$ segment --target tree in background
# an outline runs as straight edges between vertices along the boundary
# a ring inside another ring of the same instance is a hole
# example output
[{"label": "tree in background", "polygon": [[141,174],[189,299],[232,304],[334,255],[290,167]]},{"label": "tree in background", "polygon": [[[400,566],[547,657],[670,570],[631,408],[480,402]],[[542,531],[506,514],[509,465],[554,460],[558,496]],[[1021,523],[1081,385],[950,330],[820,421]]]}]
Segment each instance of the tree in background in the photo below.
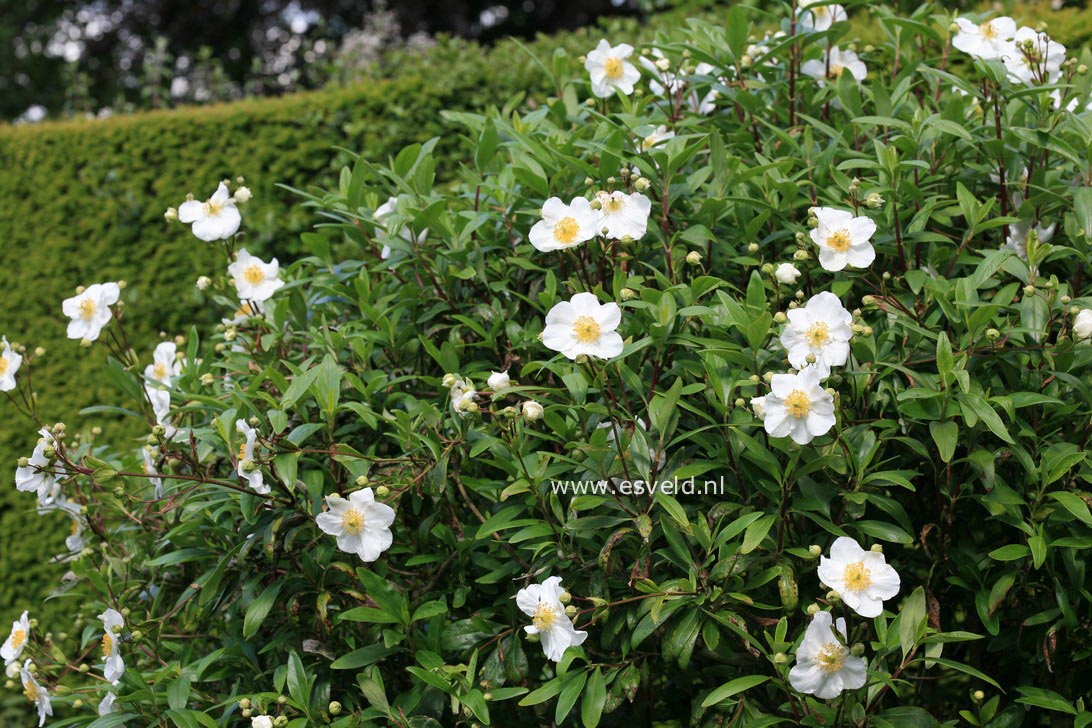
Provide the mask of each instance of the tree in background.
[{"label": "tree in background", "polygon": [[442,32],[485,41],[508,35],[525,36],[583,25],[604,14],[633,13],[666,3],[655,0],[421,0],[388,4],[383,0],[170,0],[98,0],[70,3],[30,1],[0,3],[0,117],[34,121],[49,115],[125,110],[271,94],[319,86],[344,74],[336,73],[345,39],[353,40],[350,50],[364,51],[364,61],[405,43]]}]

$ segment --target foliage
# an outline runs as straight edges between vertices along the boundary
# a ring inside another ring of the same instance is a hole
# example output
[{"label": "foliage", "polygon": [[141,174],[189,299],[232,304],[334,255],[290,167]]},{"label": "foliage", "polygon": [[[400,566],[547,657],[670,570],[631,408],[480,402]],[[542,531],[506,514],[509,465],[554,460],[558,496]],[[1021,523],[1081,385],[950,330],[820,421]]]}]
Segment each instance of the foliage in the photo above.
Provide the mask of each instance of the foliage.
[{"label": "foliage", "polygon": [[[97,358],[76,355],[64,338],[58,303],[96,275],[129,282],[127,297],[143,311],[128,327],[132,342],[146,356],[162,331],[184,332],[193,324],[207,332],[219,320],[194,289],[194,279],[219,259],[179,229],[165,227],[162,214],[190,192],[206,197],[219,179],[242,175],[255,194],[247,211],[246,244],[254,251],[289,257],[300,253],[299,234],[312,223],[308,213],[290,208],[296,195],[278,186],[303,187],[332,184],[347,155],[333,151],[345,147],[373,160],[384,160],[393,150],[437,136],[449,138],[439,146],[439,179],[455,175],[462,150],[440,113],[445,109],[482,109],[507,95],[526,93],[526,103],[541,103],[551,87],[538,63],[548,61],[558,41],[545,38],[526,45],[509,40],[490,49],[455,39],[434,48],[432,66],[419,57],[401,75],[340,89],[180,110],[0,128],[0,197],[0,237],[7,251],[18,251],[23,264],[0,266],[0,284],[19,305],[5,307],[1,332],[11,341],[31,342],[48,350],[34,368],[43,412],[64,412],[72,431],[101,426],[109,439],[133,436],[139,431],[105,412],[86,420],[74,416],[83,408],[108,399],[111,390]],[[2,488],[0,500],[0,624],[18,617],[20,600],[43,598],[65,571],[42,563],[63,541],[28,518],[29,509],[10,488]],[[33,445],[34,433],[16,420],[0,421],[0,461],[11,465]],[[657,24],[643,29],[629,21],[616,21],[601,30],[626,37],[650,37]],[[599,30],[587,29],[560,39],[575,52],[593,42]],[[664,15],[658,22],[677,25],[678,17]],[[46,617],[64,606],[50,601]]]},{"label": "foliage", "polygon": [[[1048,725],[1058,717],[1087,726],[1091,604],[1083,555],[1092,544],[1088,457],[1092,345],[1075,340],[1072,307],[1084,307],[1092,212],[1089,114],[1055,110],[1047,92],[1056,86],[1085,109],[1089,82],[1073,65],[1050,87],[1013,85],[997,62],[968,64],[966,80],[947,72],[950,15],[925,7],[910,21],[878,8],[884,30],[912,37],[864,56],[891,69],[858,85],[848,73],[822,85],[799,75],[800,61],[817,59],[848,27],[772,40],[765,52],[749,46],[749,18],[738,8],[723,22],[692,21],[658,39],[671,69],[686,69],[691,86],[667,100],[649,93],[584,102],[588,81],[571,53],[559,52],[543,71],[554,95],[535,105],[516,95],[504,108],[443,114],[461,130],[460,167],[438,180],[449,150],[436,138],[407,146],[387,165],[368,154],[348,155],[332,190],[299,192],[315,225],[263,315],[204,337],[180,318],[167,331],[186,334],[183,374],[172,384],[174,440],[146,412],[139,367],[121,346],[110,359],[100,343],[81,353],[106,375],[153,443],[165,493],[158,499],[133,442],[61,435],[55,461],[68,497],[85,505],[89,544],[72,563],[78,644],[35,636],[31,651],[65,725],[245,725],[245,711],[287,717],[289,726],[606,724],[797,725]],[[837,409],[834,428],[804,445],[769,436],[748,400],[769,393],[765,374],[786,371],[781,314],[828,290],[854,311],[851,358],[826,379]],[[545,201],[613,189],[644,191],[653,201],[647,234],[636,240],[593,240],[563,252],[539,253],[527,240]],[[848,643],[869,662],[868,687],[826,702],[796,692],[787,675],[815,607],[848,618]],[[818,582],[815,557],[840,535],[881,546],[903,585],[878,618],[860,618]],[[540,340],[545,316],[559,302],[585,291],[622,307],[623,354],[608,361],[556,357]],[[315,522],[329,496],[371,488],[396,511],[391,548],[371,564],[343,551]],[[524,636],[516,590],[561,575],[587,641],[553,665]],[[847,209],[876,223],[872,266],[830,273],[815,260],[810,207]],[[95,721],[88,706],[105,696],[102,683],[69,673],[67,664],[97,663],[98,613],[111,606],[126,615],[117,715]],[[229,279],[218,273],[195,320],[228,317],[237,306]],[[176,301],[135,294],[129,286],[121,326],[133,330]],[[714,493],[622,492],[620,483],[689,480],[725,485]],[[234,250],[260,234],[206,249],[202,271],[221,271]],[[239,418],[261,433],[253,465],[240,465]],[[209,143],[205,181],[236,173]],[[491,372],[507,369],[517,384],[497,391],[479,386]],[[709,116],[690,109],[690,91],[718,94]],[[556,482],[603,482],[604,492],[559,493]],[[83,275],[106,281],[119,269],[97,256]],[[773,266],[793,260],[802,274],[795,286],[781,282]],[[452,400],[455,380],[479,384],[478,398]],[[255,466],[273,492],[263,496],[245,485]],[[661,124],[676,136],[646,148],[645,140]],[[263,223],[257,208],[244,209],[244,231]],[[521,413],[527,399],[544,405],[542,419]],[[398,199],[389,217],[376,212],[393,195]]]}]

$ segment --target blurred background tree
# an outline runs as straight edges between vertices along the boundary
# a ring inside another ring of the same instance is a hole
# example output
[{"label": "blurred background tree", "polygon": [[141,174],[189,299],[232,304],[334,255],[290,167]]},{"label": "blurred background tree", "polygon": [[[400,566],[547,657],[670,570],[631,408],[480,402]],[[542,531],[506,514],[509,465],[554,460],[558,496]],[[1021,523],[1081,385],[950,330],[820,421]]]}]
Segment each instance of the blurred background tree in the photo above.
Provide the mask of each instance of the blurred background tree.
[{"label": "blurred background tree", "polygon": [[502,36],[528,36],[586,25],[602,15],[640,14],[668,4],[670,0],[417,0],[411,1],[357,0],[87,0],[83,2],[49,2],[45,0],[0,0],[0,118],[30,121],[59,114],[100,113],[280,93],[342,81],[377,64],[392,48],[425,46],[435,34],[449,34],[488,42]]}]

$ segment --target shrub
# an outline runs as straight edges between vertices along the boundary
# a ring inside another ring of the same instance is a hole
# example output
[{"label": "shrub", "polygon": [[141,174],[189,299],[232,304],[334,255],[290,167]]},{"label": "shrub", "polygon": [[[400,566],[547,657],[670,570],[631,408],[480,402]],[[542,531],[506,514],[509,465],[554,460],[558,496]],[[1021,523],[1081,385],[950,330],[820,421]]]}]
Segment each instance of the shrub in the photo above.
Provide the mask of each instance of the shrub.
[{"label": "shrub", "polygon": [[[1082,553],[1092,544],[1087,448],[1092,327],[1082,293],[1092,227],[1086,74],[1068,61],[1027,82],[1012,79],[997,59],[967,63],[967,79],[951,74],[950,17],[922,14],[912,23],[879,9],[882,23],[914,38],[864,55],[894,72],[860,76],[857,58],[829,50],[847,24],[752,42],[745,10],[733,9],[724,24],[696,21],[656,41],[663,59],[642,58],[642,90],[658,79],[669,95],[608,89],[589,101],[587,76],[562,52],[547,72],[557,95],[536,106],[444,115],[461,129],[467,163],[439,184],[439,139],[406,147],[387,166],[360,155],[344,166],[334,189],[303,194],[316,227],[300,237],[307,254],[278,271],[242,253],[245,236],[212,243],[205,318],[237,318],[209,337],[190,327],[176,359],[168,343],[145,371],[122,334],[145,313],[143,300],[127,298],[89,351],[148,437],[147,450],[47,427],[23,479],[47,477],[39,496],[84,529],[68,564],[80,614],[67,641],[34,624],[27,653],[67,725],[244,725],[262,715],[291,726],[624,724],[863,725],[1049,725],[1059,717],[1086,726],[1090,602]],[[611,49],[587,57],[594,82],[624,84],[629,71]],[[116,687],[73,673],[114,674],[117,654],[126,666]],[[25,393],[38,362],[29,353],[15,377]],[[90,707],[111,696],[116,712],[96,720]],[[238,296],[264,302],[240,316]],[[847,71],[823,79],[833,59]]]},{"label": "shrub", "polygon": [[[35,368],[42,412],[67,412],[72,431],[101,427],[108,439],[135,437],[140,431],[104,410],[76,419],[77,412],[113,396],[99,359],[74,355],[57,320],[59,301],[96,276],[129,282],[127,298],[142,309],[127,332],[140,352],[150,351],[160,332],[185,332],[193,323],[206,332],[218,321],[194,288],[194,279],[218,259],[179,230],[164,227],[162,215],[168,206],[177,206],[188,192],[207,194],[218,179],[242,175],[254,194],[247,214],[246,245],[270,255],[299,256],[299,235],[312,223],[305,211],[289,208],[297,198],[289,189],[333,184],[348,155],[335,153],[333,147],[348,147],[377,162],[404,146],[444,134],[443,109],[482,109],[499,99],[523,91],[527,101],[544,100],[550,87],[537,59],[548,61],[557,41],[541,38],[522,51],[513,40],[489,49],[465,41],[447,40],[426,56],[403,58],[404,73],[347,88],[190,109],[27,126],[0,126],[0,197],[0,236],[10,257],[17,253],[22,264],[0,266],[0,283],[18,305],[5,307],[0,334],[47,349]],[[62,539],[42,531],[11,488],[0,489],[0,621],[10,621],[22,611],[17,605],[29,595],[43,598],[65,572],[44,564],[44,556],[62,547]],[[10,465],[33,445],[34,437],[18,422],[0,422],[0,461]],[[607,28],[626,37],[648,37],[660,23],[678,22],[676,16],[663,16],[647,27],[616,20]],[[441,146],[440,179],[449,179],[457,170],[458,146],[453,137]],[[561,39],[573,49],[586,47],[597,31],[585,28]],[[49,602],[45,615],[63,619],[63,603]]]}]

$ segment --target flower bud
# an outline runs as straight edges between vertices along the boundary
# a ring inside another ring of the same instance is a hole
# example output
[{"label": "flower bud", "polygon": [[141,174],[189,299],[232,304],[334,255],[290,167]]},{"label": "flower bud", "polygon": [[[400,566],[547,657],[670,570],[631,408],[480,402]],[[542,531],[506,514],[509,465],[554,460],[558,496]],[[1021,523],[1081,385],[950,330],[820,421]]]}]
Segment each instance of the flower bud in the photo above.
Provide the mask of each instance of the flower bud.
[{"label": "flower bud", "polygon": [[973,700],[976,702],[980,702],[985,699],[985,695],[984,691],[980,690],[975,690],[972,695]]},{"label": "flower bud", "polygon": [[571,604],[565,607],[565,613],[569,618],[576,616],[577,612],[577,608]]},{"label": "flower bud", "polygon": [[797,261],[804,261],[810,259],[810,255],[807,250],[799,249],[793,253],[793,259]]},{"label": "flower bud", "polygon": [[777,652],[772,656],[772,660],[774,664],[781,665],[788,663],[789,657],[783,652]]},{"label": "flower bud", "polygon": [[884,198],[878,192],[872,192],[867,195],[865,202],[867,207],[871,209],[879,209],[884,203]]},{"label": "flower bud", "polygon": [[620,294],[621,300],[626,301],[631,300],[637,296],[636,292],[630,288],[626,287],[621,290]]},{"label": "flower bud", "polygon": [[342,706],[340,702],[334,701],[328,704],[328,709],[329,713],[334,716],[339,715],[342,711]]},{"label": "flower bud", "polygon": [[446,373],[442,380],[442,385],[447,388],[453,387],[458,380],[454,374],[450,373]]},{"label": "flower bud", "polygon": [[834,604],[839,603],[841,599],[839,594],[835,591],[832,590],[827,592],[826,597],[827,602]]},{"label": "flower bud", "polygon": [[997,341],[1001,337],[1001,333],[998,329],[994,328],[988,328],[985,333],[987,339],[991,341]]},{"label": "flower bud", "polygon": [[542,405],[532,400],[527,400],[522,405],[522,412],[525,419],[529,422],[533,422],[542,418],[544,414],[544,410]]},{"label": "flower bud", "polygon": [[649,180],[644,177],[639,177],[634,182],[634,186],[637,191],[641,192],[645,192],[650,188],[651,184]]},{"label": "flower bud", "polygon": [[44,347],[39,346],[34,349],[34,353],[35,357],[40,357],[45,355],[46,351]]},{"label": "flower bud", "polygon": [[376,496],[381,498],[389,495],[390,491],[388,487],[384,485],[381,485],[376,488],[375,493]]},{"label": "flower bud", "polygon": [[853,644],[850,649],[852,654],[859,657],[863,655],[865,651],[865,644],[857,642]]},{"label": "flower bud", "polygon": [[747,249],[748,252],[753,254],[759,252],[760,246],[756,243],[753,242],[748,244]]},{"label": "flower bud", "polygon": [[817,614],[821,609],[820,605],[814,603],[809,605],[806,611],[809,616],[813,616]]},{"label": "flower bud", "polygon": [[879,543],[874,543],[870,548],[871,553],[882,554],[883,552],[883,546]]},{"label": "flower bud", "polygon": [[252,197],[252,192],[248,187],[240,186],[236,190],[233,196],[235,201],[238,203],[247,203]]},{"label": "flower bud", "polygon": [[818,558],[822,553],[822,547],[816,544],[813,544],[809,546],[808,550],[811,556]]},{"label": "flower bud", "polygon": [[211,279],[207,276],[200,276],[196,281],[195,285],[199,290],[203,291],[207,289],[212,283]]},{"label": "flower bud", "polygon": [[702,261],[702,256],[700,252],[695,250],[688,253],[686,257],[686,262],[691,265],[695,266],[699,265]]},{"label": "flower bud", "polygon": [[166,221],[171,222],[178,220],[178,210],[174,207],[168,207],[164,213],[164,217]]},{"label": "flower bud", "polygon": [[567,591],[562,591],[558,596],[558,601],[563,604],[569,604],[572,598],[570,593]]}]

